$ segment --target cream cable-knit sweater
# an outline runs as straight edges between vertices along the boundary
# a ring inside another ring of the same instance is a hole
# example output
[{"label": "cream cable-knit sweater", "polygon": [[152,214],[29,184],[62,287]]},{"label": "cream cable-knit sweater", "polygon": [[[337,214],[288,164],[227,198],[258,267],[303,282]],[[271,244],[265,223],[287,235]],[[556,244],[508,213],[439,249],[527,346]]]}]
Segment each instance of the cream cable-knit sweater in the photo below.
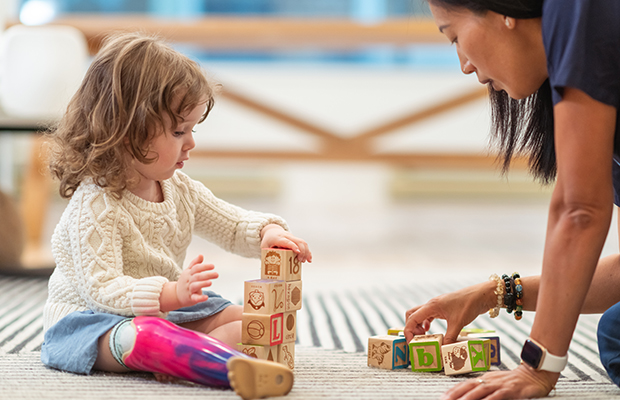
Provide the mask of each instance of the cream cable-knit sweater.
[{"label": "cream cable-knit sweater", "polygon": [[52,250],[57,265],[49,281],[49,294],[44,310],[44,331],[73,311],[90,310],[128,316],[165,316],[160,311],[159,299],[164,283],[178,279],[193,234],[203,237],[226,250],[245,257],[260,257],[261,229],[267,224],[276,223],[288,230],[285,221],[275,215],[248,211],[218,199],[202,184],[177,171],[173,177],[161,183],[165,200],[160,203],[148,202],[125,190],[122,199],[117,199],[95,184],[81,184],[73,195],[52,237]]}]

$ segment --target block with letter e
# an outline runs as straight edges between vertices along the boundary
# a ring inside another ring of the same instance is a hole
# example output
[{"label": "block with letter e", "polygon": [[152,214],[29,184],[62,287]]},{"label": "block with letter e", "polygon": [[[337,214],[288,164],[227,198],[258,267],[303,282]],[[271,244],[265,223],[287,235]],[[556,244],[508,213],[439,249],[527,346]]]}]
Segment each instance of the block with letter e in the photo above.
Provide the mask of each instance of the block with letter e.
[{"label": "block with letter e", "polygon": [[242,344],[255,344],[269,346],[274,346],[283,342],[283,314],[281,313],[269,315],[242,313]]},{"label": "block with letter e", "polygon": [[261,251],[261,279],[265,279],[289,281],[296,281],[301,280],[301,263],[297,258],[296,254],[292,250],[275,248],[263,248]]},{"label": "block with letter e", "polygon": [[370,337],[368,341],[368,365],[385,369],[400,369],[407,368],[409,363],[408,350],[406,340],[403,336],[385,335]]},{"label": "block with letter e", "polygon": [[442,362],[441,350],[443,342],[443,334],[430,334],[426,335],[416,335],[409,343],[409,349],[412,371],[427,372],[441,371],[443,367]]},{"label": "block with letter e", "polygon": [[442,356],[446,375],[454,375],[480,371],[487,371],[490,366],[490,340],[486,339],[469,339],[462,341],[458,341],[454,343],[442,346]]},{"label": "block with letter e", "polygon": [[490,355],[490,365],[495,366],[501,365],[501,350],[500,339],[498,335],[492,333],[495,331],[473,332],[472,333],[465,331],[461,331],[461,336],[459,336],[458,341],[468,340],[475,339],[488,339],[490,342],[490,347],[489,351]]}]

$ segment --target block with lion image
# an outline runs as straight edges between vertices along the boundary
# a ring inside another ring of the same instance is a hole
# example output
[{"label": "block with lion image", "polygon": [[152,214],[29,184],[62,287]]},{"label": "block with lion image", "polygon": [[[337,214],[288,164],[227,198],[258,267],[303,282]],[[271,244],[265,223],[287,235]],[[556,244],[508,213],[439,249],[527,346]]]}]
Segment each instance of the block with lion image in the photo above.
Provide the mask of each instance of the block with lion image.
[{"label": "block with lion image", "polygon": [[258,280],[247,280],[244,284],[244,297],[243,312],[250,314],[271,314],[280,313],[285,311],[286,298],[285,287],[285,282],[281,281],[267,280],[256,279]]}]

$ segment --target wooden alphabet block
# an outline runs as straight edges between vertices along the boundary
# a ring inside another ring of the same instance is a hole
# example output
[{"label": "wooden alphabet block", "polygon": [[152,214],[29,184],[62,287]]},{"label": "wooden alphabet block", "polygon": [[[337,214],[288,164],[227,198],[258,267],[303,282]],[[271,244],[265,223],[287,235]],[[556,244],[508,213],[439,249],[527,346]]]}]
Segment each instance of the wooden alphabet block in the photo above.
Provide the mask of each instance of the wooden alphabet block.
[{"label": "wooden alphabet block", "polygon": [[291,342],[292,343],[284,343],[280,345],[279,350],[278,362],[287,366],[292,370],[294,369],[295,347],[295,343]]},{"label": "wooden alphabet block", "polygon": [[255,344],[272,346],[283,343],[283,314],[281,313],[269,315],[259,314],[253,314],[243,313],[242,318],[242,344]]},{"label": "wooden alphabet block", "polygon": [[409,349],[412,371],[421,371],[426,372],[441,371],[443,367],[441,350],[443,342],[443,334],[430,334],[426,335],[417,335],[409,342]]},{"label": "wooden alphabet block", "polygon": [[285,307],[285,311],[296,311],[302,308],[302,280],[297,281],[291,281],[285,282],[285,290],[286,296]]},{"label": "wooden alphabet block", "polygon": [[261,249],[261,279],[265,279],[291,281],[297,281],[301,280],[301,262],[297,259],[296,255],[292,250],[273,248]]},{"label": "wooden alphabet block", "polygon": [[280,345],[270,346],[259,345],[243,344],[238,344],[237,347],[238,351],[242,352],[247,355],[254,358],[277,362],[280,349]]},{"label": "wooden alphabet block", "polygon": [[489,370],[490,365],[489,354],[490,348],[490,341],[485,339],[469,339],[465,341],[460,341],[450,344],[442,346],[442,357],[446,375],[454,375],[472,372]]},{"label": "wooden alphabet block", "polygon": [[391,335],[400,336],[404,335],[404,327],[393,327],[388,329],[388,333],[386,334]]},{"label": "wooden alphabet block", "polygon": [[296,339],[297,324],[296,311],[288,312],[283,313],[283,343],[295,343]]},{"label": "wooden alphabet block", "polygon": [[404,337],[391,335],[371,336],[368,341],[368,365],[385,369],[400,369],[407,368],[409,364],[408,346]]},{"label": "wooden alphabet block", "polygon": [[285,311],[285,281],[263,280],[249,280],[244,282],[244,307],[243,312],[253,314],[273,314],[280,313]]},{"label": "wooden alphabet block", "polygon": [[501,365],[501,351],[500,340],[499,336],[495,335],[491,333],[467,333],[467,335],[463,335],[464,332],[462,331],[458,339],[460,341],[471,339],[487,339],[490,341],[489,348],[489,353],[490,365],[495,366]]}]

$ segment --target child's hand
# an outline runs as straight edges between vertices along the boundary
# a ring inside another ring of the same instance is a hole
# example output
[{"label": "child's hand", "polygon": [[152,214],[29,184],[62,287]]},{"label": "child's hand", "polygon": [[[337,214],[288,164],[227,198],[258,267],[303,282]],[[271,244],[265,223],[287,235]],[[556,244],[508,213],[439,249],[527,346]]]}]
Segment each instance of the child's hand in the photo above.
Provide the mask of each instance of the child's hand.
[{"label": "child's hand", "polygon": [[218,278],[218,273],[214,271],[214,264],[203,264],[204,256],[200,255],[191,261],[189,266],[181,274],[177,283],[176,292],[178,298],[183,307],[191,306],[200,302],[206,301],[209,297],[202,294],[202,289],[211,286],[211,280]]},{"label": "child's hand", "polygon": [[213,264],[203,264],[204,257],[199,254],[181,274],[177,282],[169,282],[165,284],[160,297],[160,309],[164,312],[175,310],[185,307],[191,306],[207,300],[208,296],[202,294],[202,289],[211,286],[212,280],[218,278],[218,273],[212,270],[215,268]]},{"label": "child's hand", "polygon": [[271,248],[273,247],[289,249],[297,254],[297,259],[301,262],[312,262],[312,255],[306,242],[305,241],[294,236],[285,230],[280,225],[274,224],[269,224],[262,229],[261,234],[262,239],[261,244],[261,248]]}]

